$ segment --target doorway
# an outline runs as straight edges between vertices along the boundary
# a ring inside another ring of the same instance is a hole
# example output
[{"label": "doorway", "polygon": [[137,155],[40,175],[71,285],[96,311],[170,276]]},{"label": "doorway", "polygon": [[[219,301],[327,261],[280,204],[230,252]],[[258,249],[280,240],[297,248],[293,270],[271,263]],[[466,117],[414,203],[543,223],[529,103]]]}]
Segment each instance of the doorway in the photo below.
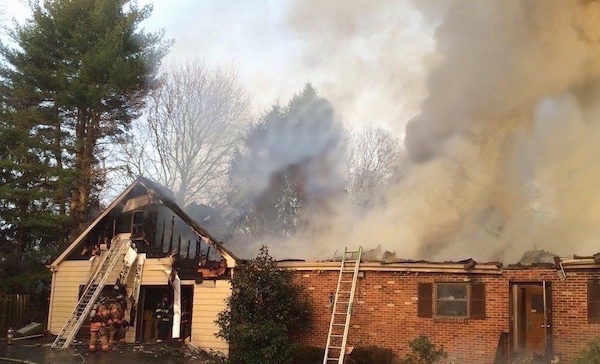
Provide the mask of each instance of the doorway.
[{"label": "doorway", "polygon": [[541,282],[511,283],[511,332],[513,353],[519,353],[528,356],[538,356],[552,354],[552,320],[551,283],[546,281]]},{"label": "doorway", "polygon": [[[142,286],[140,290],[139,303],[138,307],[140,307],[136,320],[136,342],[155,342],[158,336],[158,323],[154,315],[156,307],[161,300],[164,293],[168,295],[170,302],[173,302],[173,288],[169,285],[167,286]],[[184,309],[183,305],[191,307],[193,298],[193,285],[181,285],[181,291],[182,313]],[[190,308],[189,318],[188,325],[191,324],[191,310]],[[182,333],[186,332],[184,326],[180,329]]]}]

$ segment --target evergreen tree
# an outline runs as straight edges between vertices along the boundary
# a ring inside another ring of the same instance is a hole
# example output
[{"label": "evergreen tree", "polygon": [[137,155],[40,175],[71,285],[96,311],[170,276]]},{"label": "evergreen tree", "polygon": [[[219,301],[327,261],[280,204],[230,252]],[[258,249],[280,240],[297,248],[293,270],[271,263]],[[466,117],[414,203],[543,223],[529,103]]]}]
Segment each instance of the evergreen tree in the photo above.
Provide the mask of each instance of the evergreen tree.
[{"label": "evergreen tree", "polygon": [[[98,193],[105,181],[99,158],[103,153],[102,144],[124,135],[131,121],[139,115],[146,94],[152,86],[157,68],[168,45],[162,40],[162,33],[146,33],[139,29],[140,23],[151,14],[151,6],[139,8],[128,0],[46,0],[40,3],[32,1],[32,16],[24,25],[18,26],[10,33],[11,41],[17,46],[1,45],[0,54],[4,62],[0,71],[1,91],[5,117],[1,127],[12,135],[18,148],[10,148],[4,151],[10,154],[8,165],[2,165],[3,173],[13,179],[12,185],[0,190],[2,203],[16,209],[20,199],[24,201],[19,208],[21,212],[43,209],[49,214],[58,214],[63,224],[69,217],[72,230],[80,230],[99,206]],[[54,230],[61,230],[61,225],[54,225]],[[13,229],[20,230],[19,223]]]},{"label": "evergreen tree", "polygon": [[[99,207],[98,193],[105,182],[100,160],[103,153],[103,145],[125,135],[131,121],[139,115],[145,96],[153,85],[157,68],[168,46],[162,39],[162,33],[147,33],[140,29],[140,23],[150,15],[152,9],[148,6],[140,8],[128,0],[46,0],[31,2],[32,16],[22,25],[18,25],[9,33],[10,43],[0,45],[0,285],[6,288],[5,277],[31,272],[31,265],[41,266],[42,257],[56,253],[67,241],[70,232],[81,230]],[[22,291],[32,289],[22,285],[11,290]],[[27,282],[27,276],[12,281]]]},{"label": "evergreen tree", "polygon": [[333,120],[333,111],[330,104],[327,100],[320,98],[312,85],[307,84],[302,92],[298,93],[284,106],[277,104],[256,123],[250,127],[245,138],[244,146],[233,159],[230,171],[230,183],[233,189],[229,200],[235,211],[234,223],[238,229],[256,236],[267,235],[286,237],[294,234],[303,226],[302,211],[309,203],[319,203],[342,189],[341,180],[336,173],[336,166],[328,165],[332,156],[340,152],[341,128]]}]

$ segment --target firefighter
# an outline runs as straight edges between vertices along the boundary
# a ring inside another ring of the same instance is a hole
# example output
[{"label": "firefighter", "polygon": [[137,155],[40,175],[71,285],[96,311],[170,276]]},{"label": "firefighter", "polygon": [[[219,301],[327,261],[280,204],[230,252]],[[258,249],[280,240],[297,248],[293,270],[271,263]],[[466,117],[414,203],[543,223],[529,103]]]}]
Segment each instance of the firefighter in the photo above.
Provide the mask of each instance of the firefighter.
[{"label": "firefighter", "polygon": [[164,293],[161,300],[157,306],[155,312],[155,317],[158,321],[158,332],[157,343],[167,339],[171,325],[172,309],[172,305],[169,301],[168,294]]},{"label": "firefighter", "polygon": [[116,339],[120,341],[124,341],[124,336],[122,332],[124,327],[124,308],[121,301],[118,296],[117,300],[110,305],[110,311],[109,334],[109,345],[115,345]]},{"label": "firefighter", "polygon": [[90,337],[89,348],[92,352],[96,351],[96,344],[99,339],[103,352],[109,350],[107,333],[105,329],[105,326],[108,320],[108,315],[110,312],[107,308],[105,302],[105,298],[102,296],[94,306],[90,314]]},{"label": "firefighter", "polygon": [[99,331],[100,341],[102,346],[102,350],[106,352],[109,350],[109,346],[108,342],[109,338],[109,329],[111,314],[110,308],[108,302],[106,302],[99,306],[99,310],[101,319],[101,326]]}]

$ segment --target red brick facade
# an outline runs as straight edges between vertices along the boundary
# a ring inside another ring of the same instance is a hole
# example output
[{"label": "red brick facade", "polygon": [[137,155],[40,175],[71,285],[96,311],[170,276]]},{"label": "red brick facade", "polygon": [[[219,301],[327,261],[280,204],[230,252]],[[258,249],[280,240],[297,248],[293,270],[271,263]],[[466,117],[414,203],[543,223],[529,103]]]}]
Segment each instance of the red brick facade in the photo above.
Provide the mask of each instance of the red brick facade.
[{"label": "red brick facade", "polygon": [[[463,273],[392,271],[367,270],[357,284],[354,309],[352,316],[348,344],[354,346],[374,345],[391,349],[402,359],[408,351],[408,342],[424,333],[437,346],[443,345],[449,355],[447,363],[494,363],[501,333],[510,333],[509,340],[512,336],[511,311],[511,283],[536,283],[544,281],[552,282],[552,330],[553,351],[560,354],[564,362],[569,363],[593,337],[600,336],[600,324],[588,324],[588,282],[593,279],[600,279],[600,270],[579,269],[567,272],[567,279],[561,279],[559,273],[554,268],[530,268],[526,269],[506,269],[495,272]],[[418,318],[417,313],[419,283],[438,283],[443,282],[464,282],[485,283],[485,320],[464,319]],[[330,295],[335,292],[338,274],[335,270],[297,270],[296,275],[297,282],[306,288],[313,301],[313,328],[299,339],[302,343],[321,347],[325,347],[331,314]]]}]

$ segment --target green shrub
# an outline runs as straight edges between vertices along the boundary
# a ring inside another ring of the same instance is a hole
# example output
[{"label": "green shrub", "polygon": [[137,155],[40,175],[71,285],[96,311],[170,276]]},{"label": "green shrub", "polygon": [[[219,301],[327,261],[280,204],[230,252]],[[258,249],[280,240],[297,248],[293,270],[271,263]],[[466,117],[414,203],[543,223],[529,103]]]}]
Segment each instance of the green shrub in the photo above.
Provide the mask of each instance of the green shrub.
[{"label": "green shrub", "polygon": [[286,364],[291,362],[296,345],[291,342],[289,333],[308,328],[311,319],[308,298],[302,287],[293,283],[292,272],[277,267],[277,263],[268,253],[268,249],[262,246],[257,257],[235,271],[230,280],[232,288],[226,309],[219,314],[216,323],[220,329],[216,336],[224,339],[231,344],[231,348],[228,362],[235,364]]},{"label": "green shrub", "polygon": [[405,364],[430,364],[437,363],[441,359],[447,357],[447,353],[444,350],[443,346],[438,350],[436,350],[436,345],[430,342],[428,337],[425,335],[421,335],[417,338],[416,338],[409,343],[409,348],[410,346],[412,352],[408,354],[406,358],[403,362]]},{"label": "green shrub", "polygon": [[600,338],[596,338],[589,342],[587,348],[582,351],[575,361],[575,364],[600,364]]},{"label": "green shrub", "polygon": [[392,363],[393,357],[393,353],[391,349],[387,348],[383,348],[375,346],[366,346],[362,347],[355,347],[352,352],[348,355],[346,363],[351,364],[388,364]]},{"label": "green shrub", "polygon": [[297,346],[292,362],[292,364],[322,364],[323,360],[325,349],[320,347],[312,346]]}]

